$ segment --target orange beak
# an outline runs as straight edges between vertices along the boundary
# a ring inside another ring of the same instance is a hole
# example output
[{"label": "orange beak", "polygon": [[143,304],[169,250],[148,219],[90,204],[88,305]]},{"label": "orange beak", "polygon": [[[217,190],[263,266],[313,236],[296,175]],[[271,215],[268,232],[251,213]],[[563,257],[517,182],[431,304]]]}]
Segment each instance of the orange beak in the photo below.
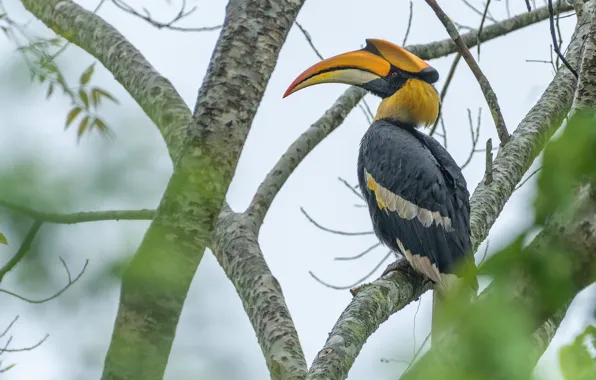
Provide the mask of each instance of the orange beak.
[{"label": "orange beak", "polygon": [[421,76],[424,76],[438,81],[438,73],[423,60],[404,49],[387,41],[376,39],[366,39],[367,45],[364,49],[338,55],[320,62],[314,65],[305,71],[292,83],[284,94],[284,98],[293,93],[302,89],[316,84],[327,83],[341,83],[355,85],[367,88],[367,84],[375,80],[387,78],[394,72],[400,71],[415,77],[420,74],[422,80],[427,80]]}]

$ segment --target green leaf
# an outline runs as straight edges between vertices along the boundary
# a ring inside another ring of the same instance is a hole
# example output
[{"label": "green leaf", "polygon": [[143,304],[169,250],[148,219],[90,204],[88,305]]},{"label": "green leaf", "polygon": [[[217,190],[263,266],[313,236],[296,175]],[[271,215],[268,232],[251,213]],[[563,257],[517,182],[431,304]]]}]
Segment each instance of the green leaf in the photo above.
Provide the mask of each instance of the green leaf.
[{"label": "green leaf", "polygon": [[5,235],[0,232],[0,244],[7,245],[8,245],[8,242],[5,236]]},{"label": "green leaf", "polygon": [[79,96],[81,100],[87,109],[89,106],[89,101],[87,93],[82,89],[80,89],[79,92]]},{"label": "green leaf", "polygon": [[68,113],[65,126],[65,129],[67,129],[74,120],[80,113],[83,110],[79,107],[75,107]]},{"label": "green leaf", "polygon": [[83,134],[86,130],[89,123],[90,118],[91,117],[87,116],[82,119],[77,132],[78,139],[80,139]]},{"label": "green leaf", "polygon": [[46,98],[49,98],[53,93],[54,89],[54,85],[53,83],[49,83],[51,84],[49,85],[47,93]]},{"label": "green leaf", "polygon": [[89,66],[82,74],[80,78],[80,84],[83,85],[87,84],[91,78],[94,72],[94,70],[95,62]]},{"label": "green leaf", "polygon": [[95,93],[98,98],[104,97],[108,99],[117,104],[119,104],[118,100],[112,96],[112,95],[105,91],[99,88],[95,88],[90,91],[93,93]]},{"label": "green leaf", "polygon": [[103,133],[107,133],[108,131],[108,129],[106,125],[101,119],[97,118],[95,119],[94,120],[92,126],[96,127]]},{"label": "green leaf", "polygon": [[596,346],[596,326],[588,326],[583,333],[576,337],[573,343],[561,348],[559,355],[561,370],[566,380],[590,380],[596,378],[596,358],[592,356],[587,345]]}]

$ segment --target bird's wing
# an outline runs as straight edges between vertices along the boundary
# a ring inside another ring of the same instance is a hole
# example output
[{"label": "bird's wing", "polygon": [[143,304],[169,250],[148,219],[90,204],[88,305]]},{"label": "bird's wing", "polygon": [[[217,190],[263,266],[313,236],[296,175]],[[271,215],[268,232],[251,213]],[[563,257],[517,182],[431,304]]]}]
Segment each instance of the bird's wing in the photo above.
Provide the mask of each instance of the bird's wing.
[{"label": "bird's wing", "polygon": [[359,160],[359,166],[362,191],[366,198],[375,230],[384,243],[402,252],[415,268],[424,273],[436,282],[441,282],[440,274],[453,273],[459,262],[468,261],[471,248],[470,240],[468,192],[460,170],[446,151],[437,143],[431,147],[419,131],[402,129],[386,122],[375,122],[363,139]]}]

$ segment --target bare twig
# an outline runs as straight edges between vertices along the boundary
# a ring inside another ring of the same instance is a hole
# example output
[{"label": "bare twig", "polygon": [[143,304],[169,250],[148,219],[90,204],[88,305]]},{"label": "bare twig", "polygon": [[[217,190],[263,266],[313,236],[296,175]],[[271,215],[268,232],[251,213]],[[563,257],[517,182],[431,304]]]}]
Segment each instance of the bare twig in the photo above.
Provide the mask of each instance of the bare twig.
[{"label": "bare twig", "polygon": [[480,52],[481,44],[480,39],[486,18],[489,8],[491,1],[492,0],[487,0],[478,31],[478,43],[477,48],[478,60],[480,60]]},{"label": "bare twig", "polygon": [[493,160],[492,147],[492,140],[493,139],[489,138],[486,143],[486,161],[485,178],[484,185],[486,186],[490,185],[493,181],[493,177],[492,164]]},{"label": "bare twig", "polygon": [[353,256],[345,257],[335,257],[334,260],[339,261],[345,261],[358,259],[364,256],[380,246],[381,246],[381,242],[378,242],[366,249],[362,252],[357,255]]},{"label": "bare twig", "polygon": [[578,78],[578,74],[576,70],[572,68],[568,61],[565,58],[563,54],[560,50],[560,47],[557,40],[555,25],[554,18],[554,13],[552,4],[552,0],[548,0],[548,8],[550,16],[549,19],[550,30],[553,43],[553,48],[560,59],[563,63],[576,78]]},{"label": "bare twig", "polygon": [[449,71],[444,85],[441,91],[440,96],[440,101],[439,116],[431,129],[429,135],[432,136],[435,132],[440,120],[442,119],[442,112],[443,102],[445,98],[448,89],[452,81],[456,69],[458,64],[461,59],[461,54],[457,53],[453,61]]},{"label": "bare twig", "polygon": [[416,360],[420,354],[421,354],[422,350],[432,335],[429,333],[424,340],[421,345],[416,351],[411,360],[410,360],[408,365],[400,377],[400,379],[408,372],[416,361]]},{"label": "bare twig", "polygon": [[18,320],[19,316],[17,315],[9,324],[2,333],[1,335],[0,333],[0,338],[2,338],[9,332],[12,327],[16,322]]},{"label": "bare twig", "polygon": [[59,214],[61,213],[51,213],[39,211],[5,200],[0,200],[0,207],[4,207],[30,217],[32,219],[47,223],[64,224],[72,224],[90,222],[112,220],[152,220],[155,215],[155,210],[144,209],[138,210],[123,210],[101,211],[95,211],[71,213]]},{"label": "bare twig", "polygon": [[122,0],[112,0],[113,4],[122,10],[145,21],[159,29],[163,28],[177,31],[190,32],[201,32],[218,30],[222,28],[222,25],[219,25],[207,27],[181,27],[174,24],[192,14],[196,10],[196,6],[187,11],[186,8],[186,0],[182,0],[182,4],[180,10],[174,18],[168,22],[159,22],[153,18],[147,9],[143,9],[145,14],[142,14],[137,11],[131,6]]},{"label": "bare twig", "polygon": [[487,255],[489,248],[489,244],[490,242],[487,238],[487,243],[484,251],[483,256],[478,266],[479,267],[483,264],[487,256]]},{"label": "bare twig", "polygon": [[464,58],[478,81],[492,114],[502,146],[506,144],[509,139],[509,135],[503,118],[497,98],[488,80],[472,56],[464,41],[454,25],[435,0],[425,0],[434,11],[447,30],[450,36],[457,46],[460,53]]},{"label": "bare twig", "polygon": [[[480,10],[466,0],[462,0],[463,3],[476,13],[481,16],[483,16],[484,12]],[[489,12],[486,17],[491,21],[493,22],[497,22],[490,14]]]},{"label": "bare twig", "polygon": [[295,23],[303,34],[305,38],[311,47],[312,49],[319,58],[319,59],[323,60],[324,58],[322,55],[315,46],[312,40],[312,38],[309,32],[296,20]]},{"label": "bare twig", "polygon": [[360,284],[366,280],[374,274],[382,265],[393,253],[392,251],[389,251],[377,265],[368,273],[363,277],[357,281],[350,285],[344,286],[339,286],[333,285],[323,281],[319,278],[310,270],[309,273],[316,281],[327,287],[337,290],[345,290],[350,289]]},{"label": "bare twig", "polygon": [[86,260],[84,265],[82,269],[77,276],[73,279],[71,279],[70,272],[65,262],[61,258],[61,261],[68,275],[68,283],[64,287],[54,294],[46,298],[38,300],[35,300],[24,297],[17,294],[8,290],[0,289],[0,293],[4,293],[8,295],[12,296],[29,303],[34,304],[39,304],[47,302],[52,300],[58,297],[79,280],[84,273],[90,260]]},{"label": "bare twig", "polygon": [[371,235],[375,233],[373,231],[355,232],[348,232],[330,229],[321,225],[317,222],[301,207],[300,210],[311,223],[321,230],[335,234],[347,236],[356,236]]},{"label": "bare twig", "polygon": [[477,143],[479,139],[479,132],[481,124],[481,113],[482,109],[480,107],[478,113],[478,118],[475,132],[474,127],[472,119],[471,111],[469,108],[467,109],[469,122],[471,138],[472,142],[472,147],[469,155],[465,162],[461,165],[461,169],[464,169],[471,161],[474,155],[479,150],[476,150]]},{"label": "bare twig", "polygon": [[409,11],[409,17],[406,31],[402,42],[402,46],[405,46],[407,42],[411,28],[413,17],[413,2],[410,0]]},{"label": "bare twig", "polygon": [[19,352],[30,351],[38,347],[42,344],[49,338],[49,334],[46,334],[42,339],[33,345],[31,346],[15,349],[7,349],[8,345],[12,339],[12,336],[9,340],[4,348],[0,348],[0,353],[6,352],[10,353]]},{"label": "bare twig", "polygon": [[32,242],[37,234],[42,224],[42,221],[35,220],[32,225],[24,239],[19,249],[15,254],[0,270],[0,283],[1,283],[5,275],[17,265],[24,257],[29,250],[31,246]]},{"label": "bare twig", "polygon": [[356,188],[351,185],[344,179],[340,177],[338,177],[338,180],[344,184],[349,190],[359,198],[362,200],[364,200],[364,198],[361,193],[356,190]]},{"label": "bare twig", "polygon": [[529,180],[543,168],[541,167],[539,167],[539,168],[535,170],[524,180],[517,186],[515,187],[514,191],[516,191],[520,188]]}]

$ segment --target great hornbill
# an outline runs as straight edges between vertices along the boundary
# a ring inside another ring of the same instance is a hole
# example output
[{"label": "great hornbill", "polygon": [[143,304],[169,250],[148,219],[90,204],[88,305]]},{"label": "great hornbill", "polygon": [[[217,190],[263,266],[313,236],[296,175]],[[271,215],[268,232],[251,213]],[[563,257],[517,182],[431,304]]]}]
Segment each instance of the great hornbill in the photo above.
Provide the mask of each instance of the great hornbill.
[{"label": "great hornbill", "polygon": [[439,285],[440,294],[449,289],[459,276],[469,280],[462,282],[477,291],[476,276],[461,275],[474,273],[464,269],[475,268],[471,247],[469,193],[461,170],[448,152],[433,138],[419,131],[417,127],[433,125],[438,116],[440,99],[433,85],[439,78],[438,72],[417,56],[385,40],[369,39],[363,49],[339,55],[319,62],[302,73],[289,87],[283,97],[309,86],[322,83],[344,83],[358,86],[382,98],[373,123],[362,138],[359,152],[357,174],[360,189],[367,203],[375,233],[384,244],[404,256],[413,268]]}]

